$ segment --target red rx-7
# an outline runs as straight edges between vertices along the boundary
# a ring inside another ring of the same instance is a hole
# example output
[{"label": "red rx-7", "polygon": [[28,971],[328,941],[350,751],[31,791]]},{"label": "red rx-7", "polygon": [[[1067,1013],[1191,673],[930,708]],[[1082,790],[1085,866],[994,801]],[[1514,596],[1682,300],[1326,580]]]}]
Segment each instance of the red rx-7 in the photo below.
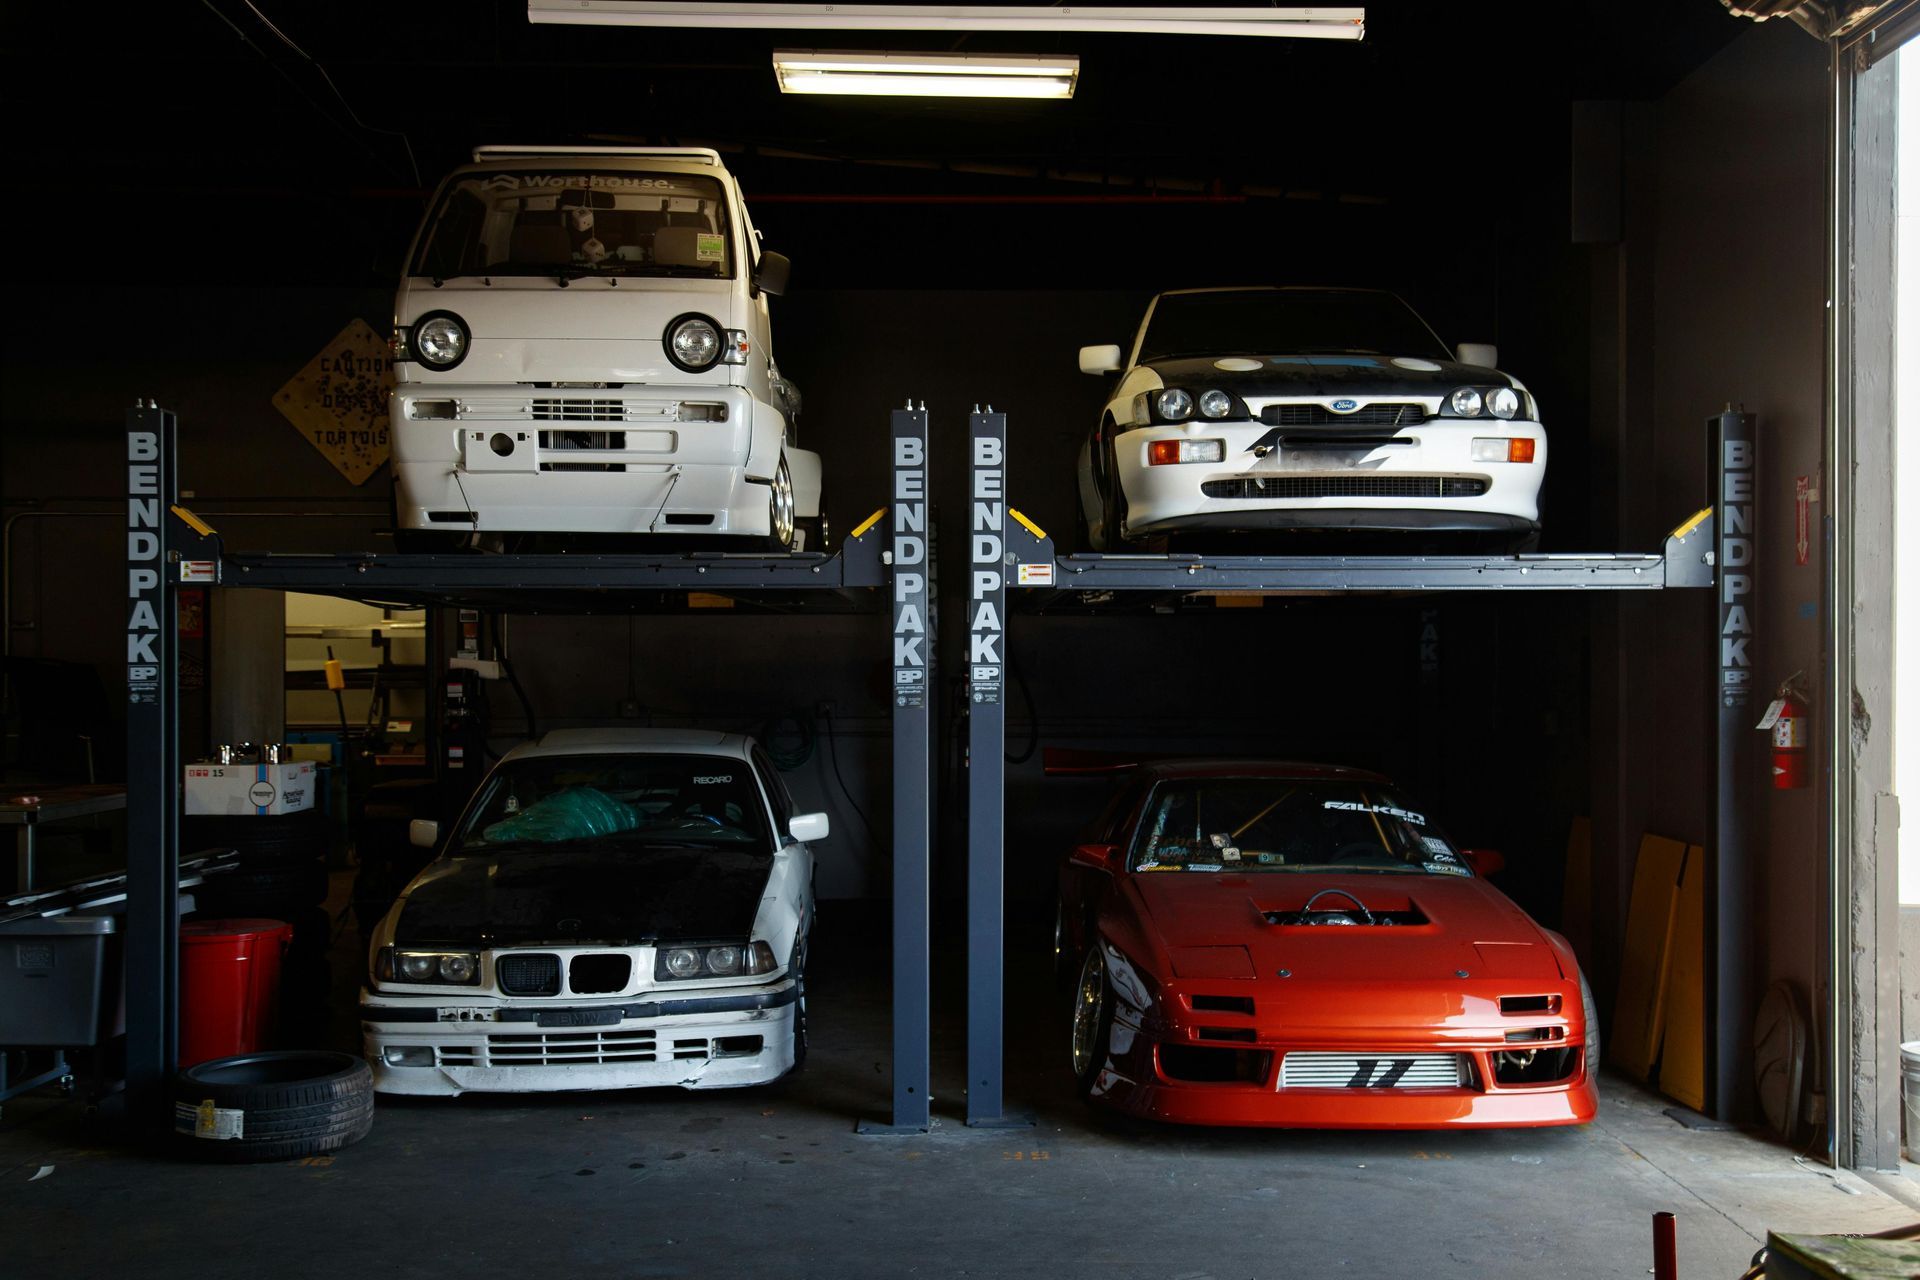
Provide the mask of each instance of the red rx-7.
[{"label": "red rx-7", "polygon": [[1328,1128],[1580,1125],[1596,1115],[1599,1042],[1593,1001],[1566,939],[1541,927],[1481,875],[1497,868],[1498,855],[1458,849],[1431,819],[1377,774],[1325,766],[1217,761],[1136,767],[1061,870],[1056,950],[1064,985],[1071,989],[1070,1060],[1083,1097],[1136,1115],[1186,1123]]}]

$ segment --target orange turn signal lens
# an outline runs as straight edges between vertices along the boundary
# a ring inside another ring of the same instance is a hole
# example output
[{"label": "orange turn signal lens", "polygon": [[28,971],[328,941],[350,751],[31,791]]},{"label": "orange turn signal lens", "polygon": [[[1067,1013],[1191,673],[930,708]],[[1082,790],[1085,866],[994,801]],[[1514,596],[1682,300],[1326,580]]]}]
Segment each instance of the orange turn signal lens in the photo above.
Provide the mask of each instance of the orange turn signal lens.
[{"label": "orange turn signal lens", "polygon": [[1508,442],[1508,461],[1515,463],[1532,463],[1535,457],[1535,441],[1530,438],[1510,438]]}]

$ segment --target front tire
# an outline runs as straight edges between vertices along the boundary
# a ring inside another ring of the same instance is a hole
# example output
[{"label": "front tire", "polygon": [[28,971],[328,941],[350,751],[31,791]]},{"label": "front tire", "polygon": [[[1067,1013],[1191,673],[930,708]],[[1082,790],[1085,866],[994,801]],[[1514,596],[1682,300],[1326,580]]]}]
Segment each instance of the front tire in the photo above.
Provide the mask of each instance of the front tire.
[{"label": "front tire", "polygon": [[794,489],[788,463],[783,453],[774,478],[769,485],[769,531],[766,544],[769,551],[777,553],[793,551],[796,538],[796,510]]},{"label": "front tire", "polygon": [[1597,1007],[1585,974],[1581,973],[1580,981],[1585,1027],[1585,1064],[1588,1078],[1597,1082],[1601,1066],[1602,1046]]},{"label": "front tire", "polygon": [[792,1040],[792,1065],[787,1074],[792,1075],[801,1071],[807,1061],[809,1042],[807,1015],[806,954],[805,942],[797,944],[791,967],[795,984],[795,995]]},{"label": "front tire", "polygon": [[1097,937],[1092,939],[1073,991],[1069,1022],[1070,1064],[1075,1077],[1076,1090],[1082,1099],[1088,1098],[1107,1059],[1106,1047],[1110,1039],[1114,1003],[1102,945]]}]

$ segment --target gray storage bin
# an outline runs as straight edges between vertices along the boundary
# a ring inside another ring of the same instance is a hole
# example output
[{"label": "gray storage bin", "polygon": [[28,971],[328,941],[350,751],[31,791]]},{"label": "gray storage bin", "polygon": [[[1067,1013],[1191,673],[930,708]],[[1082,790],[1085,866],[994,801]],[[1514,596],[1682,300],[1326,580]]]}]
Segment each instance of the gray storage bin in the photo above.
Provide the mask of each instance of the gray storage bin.
[{"label": "gray storage bin", "polygon": [[29,917],[0,923],[0,1047],[76,1047],[97,1045],[103,1037],[103,991],[112,964],[112,998],[118,1003],[119,973],[117,948],[109,946],[118,924],[112,915],[67,914],[49,917]]}]

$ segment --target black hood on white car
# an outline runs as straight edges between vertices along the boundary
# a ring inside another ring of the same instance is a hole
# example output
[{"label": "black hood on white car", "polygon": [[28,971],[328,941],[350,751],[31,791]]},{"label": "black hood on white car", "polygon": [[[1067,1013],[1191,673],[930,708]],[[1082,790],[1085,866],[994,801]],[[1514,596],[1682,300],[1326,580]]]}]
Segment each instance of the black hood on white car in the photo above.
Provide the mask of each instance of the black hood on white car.
[{"label": "black hood on white car", "polygon": [[1146,361],[1144,366],[1158,375],[1165,386],[1192,389],[1219,388],[1242,398],[1285,397],[1332,397],[1357,399],[1400,395],[1441,396],[1461,386],[1516,386],[1512,378],[1493,369],[1447,361],[1362,355],[1188,357]]},{"label": "black hood on white car", "polygon": [[623,847],[476,853],[449,858],[430,867],[405,898],[393,939],[399,947],[461,946],[479,949],[502,946],[592,944],[629,945],[659,941],[722,941],[749,938],[771,872],[773,856],[763,851],[691,845],[629,845]]}]

